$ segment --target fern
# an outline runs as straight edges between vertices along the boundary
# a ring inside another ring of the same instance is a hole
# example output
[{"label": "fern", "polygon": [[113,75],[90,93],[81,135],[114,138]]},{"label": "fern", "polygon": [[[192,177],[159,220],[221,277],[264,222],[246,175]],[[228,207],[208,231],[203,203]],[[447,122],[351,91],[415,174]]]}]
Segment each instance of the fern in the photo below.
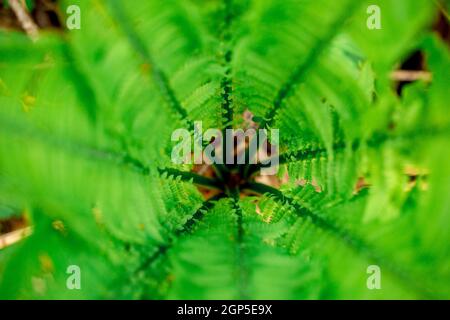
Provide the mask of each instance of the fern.
[{"label": "fern", "polygon": [[[61,8],[77,3],[82,11],[82,29],[58,33],[41,31],[38,41],[33,42],[20,32],[0,31],[0,219],[24,213],[32,228],[32,235],[0,251],[0,297],[10,299],[42,298],[49,299],[365,299],[450,298],[449,203],[450,169],[449,118],[447,108],[450,62],[448,46],[430,30],[438,11],[446,7],[429,0],[291,0],[135,1],[103,0],[81,1],[61,1]],[[187,128],[194,136],[194,121],[201,120],[205,127],[221,129],[255,127],[280,129],[280,169],[278,175],[265,179],[260,174],[263,165],[215,165],[203,171],[194,165],[178,165],[171,163],[171,133],[178,128]],[[400,62],[417,49],[424,53],[432,81],[420,80],[407,85],[398,96],[390,76]],[[382,30],[366,29],[367,6],[376,4],[382,9]],[[367,290],[368,265],[378,265],[382,271],[382,289]],[[82,290],[69,290],[66,285],[68,265],[80,266]]]}]

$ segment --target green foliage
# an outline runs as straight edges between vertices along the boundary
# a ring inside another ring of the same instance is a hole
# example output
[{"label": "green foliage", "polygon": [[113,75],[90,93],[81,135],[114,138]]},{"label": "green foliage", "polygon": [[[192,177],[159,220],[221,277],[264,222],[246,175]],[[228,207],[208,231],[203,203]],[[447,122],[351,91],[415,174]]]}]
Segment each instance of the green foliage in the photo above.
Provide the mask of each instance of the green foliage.
[{"label": "green foliage", "polygon": [[[450,298],[450,234],[447,227],[450,222],[450,139],[450,117],[447,110],[450,59],[448,46],[429,30],[440,7],[430,0],[256,0],[168,1],[62,0],[62,8],[76,3],[81,9],[81,29],[58,34],[41,34],[37,43],[27,39],[24,34],[0,31],[0,219],[27,211],[34,231],[31,236],[0,252],[0,298],[91,299],[179,298],[184,299],[394,299]],[[193,174],[188,166],[175,166],[171,161],[171,134],[175,128],[193,129],[193,121],[202,120],[205,128],[245,127],[243,113],[249,109],[260,127],[280,129],[280,178],[289,177],[279,189],[249,179],[230,193],[219,181]],[[390,76],[392,70],[414,50],[424,51],[432,82],[419,80],[406,86],[399,97]],[[370,290],[366,287],[367,267],[374,264],[382,269],[382,289]],[[375,4],[381,6],[382,30],[368,30],[366,7]],[[66,288],[67,266],[78,265],[81,270],[81,291]],[[205,201],[196,184],[221,190],[218,196]],[[363,176],[365,187],[355,187]]]}]

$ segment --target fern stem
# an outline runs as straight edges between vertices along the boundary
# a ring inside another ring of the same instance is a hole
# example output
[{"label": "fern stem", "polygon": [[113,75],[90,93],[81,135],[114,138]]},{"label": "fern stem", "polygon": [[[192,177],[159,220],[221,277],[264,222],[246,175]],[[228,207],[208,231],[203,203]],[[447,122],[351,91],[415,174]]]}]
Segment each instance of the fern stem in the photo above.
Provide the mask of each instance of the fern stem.
[{"label": "fern stem", "polygon": [[242,210],[239,204],[239,191],[236,189],[234,196],[234,206],[236,217],[236,221],[237,227],[236,236],[237,248],[236,246],[237,266],[237,281],[238,285],[239,299],[248,299],[249,296],[247,291],[248,275],[249,274],[245,257],[245,245],[244,238],[243,215]]},{"label": "fern stem", "polygon": [[171,168],[161,168],[163,169],[158,169],[159,173],[163,176],[165,175],[169,177],[173,176],[176,180],[178,178],[182,180],[187,182],[191,181],[195,184],[201,186],[214,189],[221,190],[223,191],[223,187],[217,180],[208,178],[191,172],[186,172]]},{"label": "fern stem", "polygon": [[169,80],[163,70],[158,67],[146,46],[129,22],[128,18],[126,17],[125,10],[119,0],[107,1],[110,11],[115,19],[117,24],[126,36],[130,44],[137,52],[141,57],[141,59],[151,66],[153,77],[163,96],[169,106],[179,115],[181,120],[187,123],[190,130],[194,131],[194,124],[188,117],[187,111],[186,111],[178,100],[173,89],[170,85]]},{"label": "fern stem", "polygon": [[[400,141],[408,141],[409,143],[414,142],[415,139],[419,137],[423,139],[447,135],[450,131],[450,126],[444,126],[439,128],[440,127],[421,128],[398,134],[394,133],[385,133],[375,132],[370,139],[364,143],[365,146],[372,149],[378,148],[389,142]],[[279,155],[279,165],[311,159],[315,159],[327,156],[328,150],[322,147],[316,148],[305,148],[294,151],[290,151]],[[334,142],[333,151],[337,153],[344,151],[350,144],[342,141]],[[253,165],[248,165],[249,168],[246,177],[250,177],[261,170],[264,167],[260,164]],[[361,141],[355,141],[351,143],[352,150],[355,151],[359,149],[363,144]],[[273,163],[275,160],[268,159]]]},{"label": "fern stem", "polygon": [[323,217],[316,214],[306,208],[302,207],[293,199],[285,195],[279,190],[267,185],[259,183],[250,183],[245,187],[254,192],[261,194],[268,194],[274,197],[279,202],[288,204],[292,208],[299,217],[305,218],[309,218],[312,223],[320,229],[325,231],[341,241],[357,254],[362,256],[376,264],[384,266],[387,270],[405,285],[413,289],[421,295],[425,295],[426,298],[437,298],[435,293],[429,291],[426,286],[417,282],[418,277],[413,276],[410,272],[401,268],[396,264],[391,262],[384,256],[378,253],[376,248],[365,242],[366,241],[352,232]]},{"label": "fern stem", "polygon": [[[264,128],[268,129],[273,126],[274,121],[277,114],[282,107],[285,100],[288,98],[295,86],[303,81],[305,76],[310,69],[314,67],[316,62],[322,53],[324,51],[345,22],[361,4],[357,1],[350,1],[347,6],[337,18],[329,29],[329,31],[321,40],[316,42],[315,46],[309,51],[308,55],[302,63],[296,67],[285,83],[281,87],[278,92],[271,108],[268,110],[260,123],[260,128]],[[256,166],[246,165],[244,168],[244,173],[245,177],[249,177],[261,168],[260,166]]]},{"label": "fern stem", "polygon": [[225,74],[221,82],[222,96],[222,113],[224,114],[223,123],[223,128],[231,128],[233,119],[233,112],[231,96],[232,94],[231,66],[232,56],[233,58],[233,52],[231,48],[231,26],[233,22],[232,5],[232,0],[224,0],[224,16],[223,27],[221,31],[220,40],[223,41],[221,45],[225,47],[225,51],[223,55],[223,60],[221,64],[225,67]]},{"label": "fern stem", "polygon": [[289,96],[296,85],[304,81],[305,77],[309,70],[315,66],[315,64],[323,52],[346,21],[356,10],[361,5],[361,1],[350,1],[342,11],[341,15],[337,17],[333,24],[329,27],[329,31],[325,34],[323,38],[316,42],[309,52],[307,56],[301,64],[297,66],[286,82],[282,85],[277,94],[272,106],[265,115],[263,120],[260,125],[261,127],[268,128],[272,127],[276,115],[282,107],[284,102]]},{"label": "fern stem", "polygon": [[[72,141],[62,140],[52,135],[45,134],[39,130],[29,128],[14,124],[4,119],[0,119],[0,130],[20,138],[28,141],[33,140],[37,142],[53,148],[63,150],[85,158],[87,160],[99,160],[118,165],[124,166],[133,171],[143,175],[150,175],[150,168],[148,167],[139,160],[132,157],[126,153],[120,153],[95,147]],[[222,185],[216,180],[201,176],[194,173],[181,171],[176,169],[169,168],[167,169],[158,169],[160,174],[170,176],[181,179],[183,181],[191,181],[195,184],[214,189],[223,190]]]},{"label": "fern stem", "polygon": [[[231,64],[233,56],[233,51],[231,47],[231,38],[232,40],[231,28],[233,21],[232,0],[224,0],[224,13],[223,25],[220,31],[219,39],[220,43],[220,50],[218,54],[223,57],[219,63],[225,68],[225,73],[221,81],[221,95],[222,99],[221,108],[221,112],[223,133],[223,137],[225,137],[225,130],[232,128],[233,116],[232,97],[232,85],[231,72],[232,74]],[[226,165],[216,164],[214,167],[220,177],[224,177],[227,173],[229,171]],[[225,158],[226,155],[227,145],[226,139],[223,139],[222,148],[224,150],[223,157]]]},{"label": "fern stem", "polygon": [[137,273],[146,270],[151,267],[151,265],[164,255],[165,255],[170,248],[174,245],[175,240],[191,232],[198,221],[202,219],[207,211],[212,208],[216,201],[217,201],[224,197],[224,194],[219,194],[203,202],[202,204],[186,222],[171,235],[165,243],[158,245],[151,255],[145,260],[143,264],[138,267],[134,272]]},{"label": "fern stem", "polygon": [[[158,67],[146,46],[129,22],[125,14],[125,10],[119,0],[108,2],[109,7],[112,14],[121,29],[127,37],[131,45],[139,54],[142,60],[152,66],[152,73],[153,77],[169,107],[179,115],[181,120],[187,124],[188,128],[191,132],[194,132],[194,122],[189,117],[188,113],[177,98],[175,92],[171,86],[167,77],[163,70]],[[213,164],[213,168],[219,177],[223,176],[224,169],[222,165]]]},{"label": "fern stem", "polygon": [[[301,149],[284,153],[278,156],[278,161],[279,165],[300,161],[308,159],[315,159],[327,155],[327,149],[322,147],[312,148]],[[254,174],[260,171],[264,167],[260,164],[256,164],[254,165],[250,165],[247,173],[247,177],[250,177]],[[346,143],[342,142],[336,142],[333,147],[333,152],[338,152],[343,151],[346,147]],[[360,144],[358,142],[354,142],[351,149],[356,150]],[[270,163],[276,162],[274,160],[270,159]]]},{"label": "fern stem", "polygon": [[94,89],[89,79],[86,75],[82,70],[76,61],[74,52],[72,47],[67,41],[62,49],[66,59],[69,63],[68,72],[77,95],[81,102],[88,117],[91,122],[95,123],[97,119],[97,112],[100,106],[99,102]]}]

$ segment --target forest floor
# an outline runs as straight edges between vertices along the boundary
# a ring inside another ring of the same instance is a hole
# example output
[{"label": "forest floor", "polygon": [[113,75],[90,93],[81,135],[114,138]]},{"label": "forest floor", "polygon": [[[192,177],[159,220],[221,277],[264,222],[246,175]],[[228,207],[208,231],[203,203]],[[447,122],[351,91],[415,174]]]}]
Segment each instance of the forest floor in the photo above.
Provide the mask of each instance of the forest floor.
[{"label": "forest floor", "polygon": [[[32,19],[40,29],[61,29],[62,25],[60,21],[62,21],[62,13],[59,7],[57,0],[34,0],[30,1],[20,0],[14,0],[21,4],[24,9],[28,7],[23,3],[27,2],[32,3],[32,10],[25,9],[30,12],[29,13]],[[10,5],[5,4],[10,0],[0,0],[0,28],[5,29],[22,30],[21,24],[17,18],[16,14]]]}]

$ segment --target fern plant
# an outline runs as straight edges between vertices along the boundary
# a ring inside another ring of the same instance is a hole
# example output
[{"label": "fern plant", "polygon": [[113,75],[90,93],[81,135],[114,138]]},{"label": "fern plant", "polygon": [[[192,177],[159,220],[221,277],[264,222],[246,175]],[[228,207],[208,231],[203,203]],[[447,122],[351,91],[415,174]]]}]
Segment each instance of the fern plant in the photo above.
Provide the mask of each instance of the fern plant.
[{"label": "fern plant", "polygon": [[[245,0],[177,1],[63,0],[61,10],[75,4],[81,8],[81,29],[58,34],[42,32],[35,43],[21,33],[0,31],[0,188],[1,218],[24,213],[33,229],[31,236],[0,251],[0,297],[10,299],[44,298],[121,299],[363,299],[450,298],[449,204],[450,180],[450,153],[448,99],[450,64],[448,45],[430,31],[433,21],[446,4],[425,0]],[[280,167],[276,177],[260,177],[261,165],[214,166],[202,172],[192,165],[174,165],[171,160],[171,133],[178,128],[192,129],[197,119],[210,128],[279,128]],[[402,60],[417,49],[424,53],[430,78],[409,83],[398,96],[391,75]],[[367,27],[367,7],[376,4],[381,10],[381,29],[371,30]],[[67,286],[69,266],[79,266],[82,288],[72,290]],[[381,272],[381,288],[370,290],[367,285],[369,266],[377,266]]]}]

